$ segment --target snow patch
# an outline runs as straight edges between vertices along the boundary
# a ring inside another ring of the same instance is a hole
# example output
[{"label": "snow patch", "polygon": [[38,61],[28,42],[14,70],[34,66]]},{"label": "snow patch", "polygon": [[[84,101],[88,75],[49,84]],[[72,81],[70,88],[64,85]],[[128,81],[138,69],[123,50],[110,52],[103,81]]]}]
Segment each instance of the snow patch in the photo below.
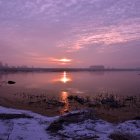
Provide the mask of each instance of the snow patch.
[{"label": "snow patch", "polygon": [[[93,139],[93,138],[99,140],[110,140],[109,136],[113,133],[118,132],[126,134],[128,133],[134,136],[137,136],[137,138],[140,138],[140,120],[132,120],[117,124],[113,124],[99,119],[92,119],[94,120],[88,119],[84,120],[77,123],[70,123],[66,125],[64,122],[63,127],[63,129],[60,129],[57,133],[53,133],[53,134],[49,131],[47,131],[47,129],[53,122],[58,120],[59,118],[60,120],[60,116],[52,117],[48,117],[37,114],[30,111],[26,111],[13,109],[2,107],[0,107],[0,114],[27,114],[27,115],[32,117],[33,118],[28,118],[10,119],[6,119],[4,120],[0,119],[0,139],[5,140],[9,139],[10,140],[53,140],[58,140],[65,139],[63,140],[79,139],[83,138],[88,139],[88,138]],[[78,111],[77,111],[71,113],[78,113]],[[68,114],[64,115],[65,116]],[[61,118],[63,117],[62,115]]]}]

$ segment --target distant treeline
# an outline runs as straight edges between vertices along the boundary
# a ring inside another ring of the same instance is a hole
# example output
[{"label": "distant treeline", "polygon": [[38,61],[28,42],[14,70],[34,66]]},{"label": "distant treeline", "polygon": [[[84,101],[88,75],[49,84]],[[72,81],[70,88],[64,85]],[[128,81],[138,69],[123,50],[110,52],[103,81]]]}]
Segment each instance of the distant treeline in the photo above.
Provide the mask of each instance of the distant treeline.
[{"label": "distant treeline", "polygon": [[140,68],[132,68],[128,69],[124,68],[111,68],[99,69],[83,68],[0,68],[0,72],[64,72],[62,71],[72,72],[87,71],[140,71]]}]

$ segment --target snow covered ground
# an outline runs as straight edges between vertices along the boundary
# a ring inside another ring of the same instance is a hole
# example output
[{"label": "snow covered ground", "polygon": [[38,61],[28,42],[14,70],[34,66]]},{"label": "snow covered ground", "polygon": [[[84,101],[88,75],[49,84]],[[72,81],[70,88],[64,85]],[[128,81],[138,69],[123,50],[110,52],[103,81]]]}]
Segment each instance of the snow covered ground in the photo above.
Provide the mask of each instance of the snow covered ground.
[{"label": "snow covered ground", "polygon": [[[60,118],[60,116],[52,117],[41,116],[41,115],[28,111],[18,110],[9,108],[1,107],[0,108],[0,115],[1,113],[0,120],[0,140],[73,140],[73,139],[77,140],[88,139],[106,140],[110,140],[112,139],[108,137],[112,134],[123,134],[127,136],[129,135],[133,137],[138,140],[140,139],[140,120],[132,120],[117,124],[113,124],[99,119],[86,119],[86,120],[75,123],[68,123],[67,126],[64,122],[63,127],[64,128],[57,131],[58,132],[53,133],[47,129],[52,123],[58,121]],[[15,116],[19,114],[24,114],[25,116],[24,118],[20,117],[12,118],[6,118],[2,117],[2,114],[7,115],[17,114]],[[78,112],[73,112],[72,114],[79,112],[77,111]],[[62,115],[61,118],[63,117]]]}]

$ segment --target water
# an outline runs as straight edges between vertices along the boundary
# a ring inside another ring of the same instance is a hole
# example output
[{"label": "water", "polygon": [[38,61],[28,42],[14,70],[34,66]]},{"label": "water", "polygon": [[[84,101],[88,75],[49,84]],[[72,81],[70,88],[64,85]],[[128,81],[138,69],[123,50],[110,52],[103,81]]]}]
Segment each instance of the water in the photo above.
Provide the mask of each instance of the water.
[{"label": "water", "polygon": [[10,90],[14,88],[17,89],[21,89],[20,92],[24,89],[31,91],[32,90],[37,91],[45,91],[45,94],[51,94],[56,96],[60,96],[58,95],[63,92],[63,93],[66,92],[70,94],[78,94],[82,96],[87,96],[85,95],[92,96],[99,93],[103,94],[110,93],[110,94],[125,95],[139,95],[140,93],[140,76],[138,72],[68,72],[52,72],[44,73],[46,72],[38,73],[22,73],[2,74],[0,76],[0,82],[11,80],[16,81],[16,84],[14,85],[3,84],[0,88],[5,87],[7,87],[7,91],[10,87]]},{"label": "water", "polygon": [[[140,76],[138,72],[47,72],[40,72],[36,73],[11,73],[0,74],[0,105],[15,108],[29,110],[45,115],[52,116],[63,114],[68,111],[80,109],[86,107],[74,102],[70,102],[67,97],[70,95],[76,95],[87,98],[91,98],[96,97],[99,95],[108,95],[113,94],[117,97],[119,96],[123,97],[128,96],[140,96]],[[63,106],[55,104],[50,106],[48,103],[49,100],[52,103],[55,97],[55,100],[64,102],[66,104]],[[10,80],[14,81],[17,83],[12,85],[6,83]],[[137,109],[132,109],[133,111]],[[132,115],[134,113],[132,110]]]}]

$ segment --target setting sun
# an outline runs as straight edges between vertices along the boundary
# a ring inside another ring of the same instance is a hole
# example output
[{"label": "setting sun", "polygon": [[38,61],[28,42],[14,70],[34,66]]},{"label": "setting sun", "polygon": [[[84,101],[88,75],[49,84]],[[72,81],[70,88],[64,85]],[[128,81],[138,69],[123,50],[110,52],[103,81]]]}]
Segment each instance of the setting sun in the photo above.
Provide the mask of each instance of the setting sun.
[{"label": "setting sun", "polygon": [[72,59],[64,58],[59,58],[61,59],[55,58],[49,58],[49,61],[53,63],[60,64],[60,65],[63,64],[70,64],[72,61]]},{"label": "setting sun", "polygon": [[59,60],[61,62],[68,63],[66,62],[71,62],[73,60],[64,58]]}]

